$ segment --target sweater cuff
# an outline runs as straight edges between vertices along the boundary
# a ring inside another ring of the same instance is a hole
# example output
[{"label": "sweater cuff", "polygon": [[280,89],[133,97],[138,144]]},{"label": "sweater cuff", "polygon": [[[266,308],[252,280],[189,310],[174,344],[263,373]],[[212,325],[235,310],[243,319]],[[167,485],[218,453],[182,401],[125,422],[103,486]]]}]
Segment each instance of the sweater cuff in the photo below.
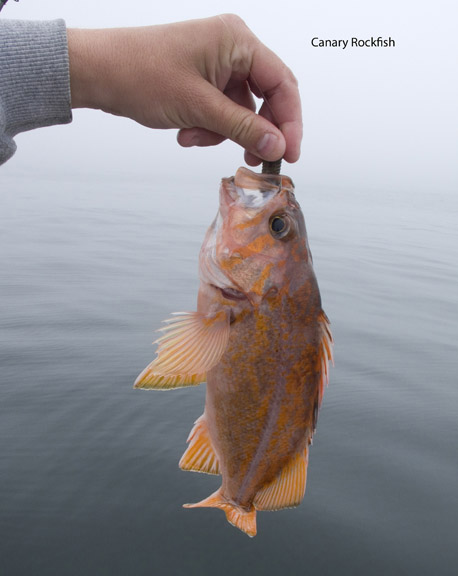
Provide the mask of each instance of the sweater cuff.
[{"label": "sweater cuff", "polygon": [[11,137],[19,133],[40,127],[68,123],[72,121],[67,37],[65,24],[63,20],[35,22],[2,19],[0,23],[0,105],[3,111],[4,134]]}]

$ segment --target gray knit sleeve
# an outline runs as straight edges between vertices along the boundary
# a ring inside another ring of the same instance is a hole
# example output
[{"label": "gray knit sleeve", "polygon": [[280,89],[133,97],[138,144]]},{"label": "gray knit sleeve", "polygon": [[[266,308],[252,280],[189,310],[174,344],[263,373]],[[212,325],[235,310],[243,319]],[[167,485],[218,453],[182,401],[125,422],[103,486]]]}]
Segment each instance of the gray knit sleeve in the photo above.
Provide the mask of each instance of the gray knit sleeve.
[{"label": "gray knit sleeve", "polygon": [[72,121],[67,40],[65,22],[61,20],[39,22],[2,19],[0,21],[0,164],[4,163],[14,154],[16,147],[13,137],[18,133],[46,126],[68,123]]}]

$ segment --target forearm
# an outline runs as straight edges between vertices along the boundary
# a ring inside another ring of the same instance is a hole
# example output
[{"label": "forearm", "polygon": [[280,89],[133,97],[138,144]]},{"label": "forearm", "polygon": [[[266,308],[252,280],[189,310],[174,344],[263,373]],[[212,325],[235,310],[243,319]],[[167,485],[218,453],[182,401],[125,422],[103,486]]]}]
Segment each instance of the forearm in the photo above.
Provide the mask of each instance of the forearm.
[{"label": "forearm", "polygon": [[70,122],[72,118],[70,97],[68,57],[65,23],[61,20],[40,22],[8,20],[1,19],[0,25],[0,164],[11,157],[16,148],[13,138],[18,133],[41,127]]},{"label": "forearm", "polygon": [[92,29],[67,29],[72,108],[88,108],[99,109],[112,114],[128,117],[150,128],[181,128],[181,118],[186,102],[179,101],[179,92],[188,92],[192,76],[197,77],[196,73],[190,70],[191,64],[187,63],[178,70],[177,62],[183,59],[182,53],[187,43],[177,36],[182,27],[187,28],[187,24],[177,24],[126,28]]}]

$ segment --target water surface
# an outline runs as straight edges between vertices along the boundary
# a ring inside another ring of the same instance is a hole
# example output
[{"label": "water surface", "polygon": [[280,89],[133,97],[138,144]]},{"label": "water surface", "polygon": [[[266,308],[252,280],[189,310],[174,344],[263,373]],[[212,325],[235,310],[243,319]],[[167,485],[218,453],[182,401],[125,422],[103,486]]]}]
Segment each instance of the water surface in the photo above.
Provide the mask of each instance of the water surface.
[{"label": "water surface", "polygon": [[202,238],[217,209],[217,181],[212,189],[173,179],[164,195],[159,184],[106,178],[96,182],[8,176],[0,182],[0,574],[19,575],[231,574],[384,575],[454,575],[458,573],[458,352],[458,196],[439,190],[421,193],[392,190],[300,190],[300,179],[295,178],[307,225],[325,309],[331,320],[335,341],[335,361],[311,452],[306,497],[298,509],[258,514],[258,536],[251,540],[228,524],[220,510],[183,510],[181,504],[205,498],[219,486],[219,478],[179,471],[178,466],[188,432],[203,409],[205,386],[168,392],[144,392],[131,389],[135,377],[153,357],[153,330],[173,311],[194,310],[197,290],[197,257]]}]

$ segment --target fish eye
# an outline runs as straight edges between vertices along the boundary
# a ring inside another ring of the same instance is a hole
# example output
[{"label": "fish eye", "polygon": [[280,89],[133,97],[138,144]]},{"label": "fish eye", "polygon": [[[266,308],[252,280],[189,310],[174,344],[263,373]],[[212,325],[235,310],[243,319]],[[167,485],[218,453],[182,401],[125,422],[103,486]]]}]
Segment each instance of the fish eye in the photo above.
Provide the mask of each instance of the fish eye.
[{"label": "fish eye", "polygon": [[284,215],[276,215],[271,218],[269,225],[270,225],[270,230],[273,236],[280,239],[285,237],[288,233],[290,228],[289,223],[287,219]]},{"label": "fish eye", "polygon": [[281,233],[284,229],[286,225],[286,224],[283,218],[279,217],[274,217],[272,220],[270,225],[273,232],[277,233]]}]

